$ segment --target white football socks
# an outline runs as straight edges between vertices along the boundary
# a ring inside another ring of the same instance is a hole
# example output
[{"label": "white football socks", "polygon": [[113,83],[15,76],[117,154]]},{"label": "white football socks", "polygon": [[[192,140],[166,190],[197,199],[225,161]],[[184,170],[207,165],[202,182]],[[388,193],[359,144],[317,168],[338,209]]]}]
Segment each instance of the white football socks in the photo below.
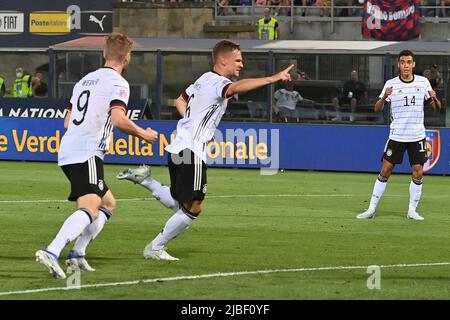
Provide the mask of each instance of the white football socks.
[{"label": "white football socks", "polygon": [[108,210],[105,214],[105,210],[107,209],[101,208],[97,219],[86,227],[81,234],[77,239],[73,248],[73,250],[77,255],[84,256],[86,255],[86,249],[89,243],[96,238],[101,231],[111,215],[111,214]]},{"label": "white football socks", "polygon": [[379,176],[376,181],[374,185],[372,196],[370,201],[369,210],[374,211],[375,211],[379,202],[379,201],[383,194],[386,188],[387,184],[387,178],[383,177],[381,177],[381,178],[386,181],[380,181],[380,176]]},{"label": "white football socks", "polygon": [[409,207],[409,211],[416,211],[416,209],[419,203],[421,197],[422,189],[422,180],[417,180],[413,179],[410,184],[409,189],[410,196]]},{"label": "white football socks", "polygon": [[156,237],[152,242],[152,250],[158,250],[163,249],[166,244],[171,240],[175,238],[185,230],[192,224],[193,219],[185,214],[182,209],[179,209],[166,223],[163,229]]},{"label": "white football socks", "polygon": [[170,209],[174,212],[177,212],[180,208],[178,201],[173,198],[170,191],[170,188],[161,184],[160,182],[151,178],[145,178],[140,184],[149,190],[155,198],[165,206]]},{"label": "white football socks", "polygon": [[51,243],[46,249],[52,253],[59,257],[61,252],[65,246],[81,234],[86,227],[91,224],[92,218],[88,212],[82,209],[78,209],[66,219],[55,238]]}]

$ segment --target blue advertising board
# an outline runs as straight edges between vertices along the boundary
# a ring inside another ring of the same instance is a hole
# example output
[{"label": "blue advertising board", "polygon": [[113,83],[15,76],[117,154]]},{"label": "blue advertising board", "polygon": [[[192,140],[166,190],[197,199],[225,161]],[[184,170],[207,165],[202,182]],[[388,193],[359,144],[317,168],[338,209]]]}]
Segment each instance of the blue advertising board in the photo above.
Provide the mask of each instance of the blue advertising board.
[{"label": "blue advertising board", "polygon": [[[63,98],[56,99],[48,98],[44,99],[36,98],[27,98],[23,99],[13,98],[0,98],[0,117],[45,118],[64,118],[65,116],[67,107],[69,103],[69,99],[61,99]],[[133,98],[129,100],[127,108],[127,114],[130,119],[135,120],[142,119],[147,103],[147,99],[139,99]]]},{"label": "blue advertising board", "polygon": [[[289,169],[358,172],[378,172],[381,167],[381,158],[388,135],[388,126],[372,126],[318,125],[233,123],[223,122],[216,131],[214,138],[207,147],[208,166],[252,168],[262,168],[276,170],[280,168]],[[40,161],[56,161],[60,141],[64,132],[62,119],[10,118],[2,117],[0,121],[0,159]],[[152,121],[138,120],[137,124],[143,127],[150,127],[159,133],[159,138],[153,145],[114,130],[109,152],[105,158],[105,163],[151,164],[166,165],[167,155],[164,149],[175,136],[176,121]],[[427,150],[430,160],[425,166],[428,174],[450,175],[450,128],[427,129]],[[406,173],[411,171],[406,153],[402,164],[397,166],[394,171]]]}]

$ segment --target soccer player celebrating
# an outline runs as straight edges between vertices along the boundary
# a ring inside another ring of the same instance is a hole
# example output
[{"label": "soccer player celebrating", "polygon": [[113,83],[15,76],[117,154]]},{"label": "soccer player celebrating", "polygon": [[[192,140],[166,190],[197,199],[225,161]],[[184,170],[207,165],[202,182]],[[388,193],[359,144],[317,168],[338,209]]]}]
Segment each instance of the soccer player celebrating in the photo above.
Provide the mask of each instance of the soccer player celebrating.
[{"label": "soccer player celebrating", "polygon": [[62,139],[58,156],[58,164],[62,169],[71,184],[71,192],[68,199],[77,202],[77,210],[67,218],[55,238],[47,247],[36,252],[36,260],[46,266],[56,279],[65,279],[66,275],[59,265],[58,260],[60,253],[67,244],[78,237],[73,248],[69,253],[66,263],[70,268],[85,271],[95,271],[87,262],[85,258],[86,247],[100,232],[111,215],[115,205],[115,199],[104,180],[103,159],[105,154],[108,150],[113,126],[125,133],[139,137],[150,143],[157,139],[157,132],[149,128],[145,130],[133,123],[126,115],[126,110],[129,97],[129,84],[121,75],[130,62],[132,43],[125,35],[115,33],[107,37],[103,54],[106,61],[104,67],[88,74],[75,85],[66,117],[64,121],[64,127],[68,129]]},{"label": "soccer player celebrating", "polygon": [[243,67],[243,61],[240,46],[230,41],[224,40],[217,43],[213,50],[213,70],[205,73],[184,91],[176,101],[176,108],[183,118],[178,121],[176,139],[165,149],[169,153],[168,162],[171,184],[170,188],[150,177],[150,171],[148,167],[143,167],[132,170],[127,168],[116,177],[120,179],[126,179],[138,183],[149,190],[157,200],[175,213],[169,218],[161,232],[144,248],[144,258],[167,260],[179,260],[165,252],[166,244],[188,228],[198,216],[202,210],[207,186],[206,165],[206,149],[208,143],[213,137],[215,131],[226,109],[228,100],[232,95],[246,92],[278,81],[291,81],[290,72],[293,65],[274,75],[267,77],[240,80],[233,83],[229,78],[238,77]]},{"label": "soccer player celebrating", "polygon": [[427,78],[413,74],[415,59],[413,52],[404,49],[398,56],[398,66],[400,75],[386,82],[375,106],[375,112],[381,112],[387,100],[391,106],[391,121],[389,138],[384,149],[382,169],[376,181],[368,210],[358,215],[357,219],[370,219],[374,217],[377,205],[386,188],[388,180],[396,164],[402,163],[405,151],[407,151],[412,169],[412,180],[409,188],[410,198],[407,219],[424,220],[416,211],[422,192],[423,166],[427,159],[424,119],[424,105],[430,104],[435,108],[441,109],[441,103],[432,88]]}]

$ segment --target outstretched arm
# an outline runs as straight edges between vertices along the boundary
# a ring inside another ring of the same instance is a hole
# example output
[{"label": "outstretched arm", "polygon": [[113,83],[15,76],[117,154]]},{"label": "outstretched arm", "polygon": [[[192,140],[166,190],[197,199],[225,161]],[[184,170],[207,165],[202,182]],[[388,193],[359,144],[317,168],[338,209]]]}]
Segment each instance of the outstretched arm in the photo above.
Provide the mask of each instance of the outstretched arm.
[{"label": "outstretched arm", "polygon": [[230,84],[226,92],[225,97],[228,98],[232,96],[237,93],[244,93],[258,88],[278,81],[291,81],[290,70],[295,66],[292,63],[289,67],[278,73],[271,76],[267,77],[248,79],[243,79],[236,82]]}]

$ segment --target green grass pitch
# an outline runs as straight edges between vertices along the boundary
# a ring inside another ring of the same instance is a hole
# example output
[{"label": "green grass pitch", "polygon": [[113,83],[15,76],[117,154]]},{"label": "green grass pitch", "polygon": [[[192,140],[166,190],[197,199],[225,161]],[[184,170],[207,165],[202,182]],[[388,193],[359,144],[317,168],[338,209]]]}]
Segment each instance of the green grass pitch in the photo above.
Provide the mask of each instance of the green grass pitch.
[{"label": "green grass pitch", "polygon": [[[360,221],[354,217],[367,207],[377,174],[367,174],[289,171],[271,176],[261,176],[258,170],[209,168],[208,173],[208,192],[204,211],[186,232],[169,244],[168,252],[181,260],[172,262],[145,260],[142,255],[143,248],[161,229],[171,212],[153,199],[147,190],[128,181],[117,181],[114,175],[126,166],[118,165],[105,165],[105,180],[118,200],[116,212],[101,234],[88,248],[88,262],[98,270],[93,273],[81,273],[81,290],[50,290],[46,288],[66,287],[66,281],[53,279],[43,266],[34,261],[34,253],[51,241],[68,215],[74,211],[74,204],[65,200],[69,190],[68,181],[55,163],[36,163],[0,161],[0,299],[281,299],[449,299],[450,241],[450,185],[447,177],[426,176],[419,211],[426,219],[421,222],[406,219],[409,196],[410,175],[393,174],[374,220]],[[367,289],[368,265],[382,265],[380,276],[380,289]],[[166,167],[152,167],[153,176],[165,184],[170,180]],[[70,244],[61,254],[61,262],[71,246]],[[94,285],[116,283],[102,287]],[[16,292],[39,289],[43,291]]]}]

